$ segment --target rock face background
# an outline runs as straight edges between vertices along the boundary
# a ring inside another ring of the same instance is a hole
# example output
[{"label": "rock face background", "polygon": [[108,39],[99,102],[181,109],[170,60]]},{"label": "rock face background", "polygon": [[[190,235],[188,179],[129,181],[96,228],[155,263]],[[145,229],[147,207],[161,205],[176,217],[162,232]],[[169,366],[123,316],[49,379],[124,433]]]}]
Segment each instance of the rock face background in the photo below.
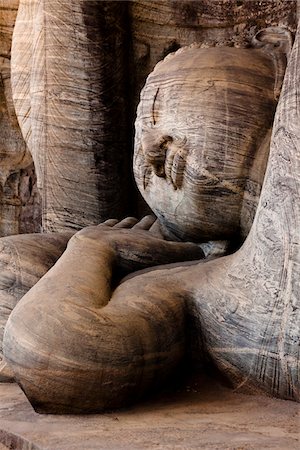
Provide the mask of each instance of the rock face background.
[{"label": "rock face background", "polygon": [[[91,58],[89,68],[95,67],[99,71],[94,80],[95,118],[104,104],[105,113],[101,114],[106,126],[96,120],[80,132],[86,148],[97,156],[92,147],[99,127],[98,145],[104,148],[99,162],[95,156],[94,166],[89,162],[82,164],[87,173],[96,167],[100,182],[96,182],[85,192],[81,189],[83,182],[81,178],[73,180],[72,188],[74,192],[61,203],[52,202],[49,220],[49,200],[38,194],[35,171],[31,155],[19,129],[12,102],[10,78],[10,54],[13,29],[19,4],[19,0],[0,0],[0,161],[0,235],[40,231],[43,210],[44,229],[59,230],[65,227],[74,229],[100,221],[112,216],[117,217],[133,214],[143,215],[148,209],[137,193],[131,173],[131,164],[133,144],[133,127],[140,91],[148,74],[152,71],[156,63],[169,53],[183,46],[196,42],[212,45],[245,46],[258,30],[267,26],[284,25],[294,33],[297,20],[297,1],[279,0],[254,1],[248,0],[233,1],[225,0],[172,1],[168,0],[152,1],[140,0],[124,2],[99,2],[87,0],[78,3],[85,17],[93,17],[93,23],[85,23],[86,30],[93,30],[93,36],[86,36],[86,42],[94,42],[105,50],[105,70],[99,64],[97,51],[88,49]],[[55,177],[58,191],[68,185],[69,176],[74,170],[72,156],[62,162],[59,155],[54,164],[59,174],[63,163],[63,175]],[[43,171],[38,170],[38,183],[40,187],[53,182]],[[86,195],[94,199],[89,206],[89,214],[85,215]],[[58,81],[56,95],[61,96],[65,83]],[[68,9],[73,3],[67,0],[56,3]],[[24,4],[40,4],[38,0],[20,0]],[[105,86],[106,97],[101,99],[102,92],[97,83]],[[58,31],[61,37],[68,34],[62,26]],[[32,67],[31,77],[36,74],[37,67]],[[111,58],[110,48],[118,49]],[[67,146],[58,141],[55,148]],[[112,30],[112,22],[121,25]],[[107,186],[112,192],[105,196]],[[32,155],[38,149],[30,148]],[[87,10],[93,11],[93,15],[87,14]],[[67,55],[67,46],[62,49]],[[113,100],[115,95],[118,100],[116,104]],[[84,140],[84,132],[89,137]],[[62,76],[58,70],[56,76]],[[62,57],[62,51],[57,56]]]},{"label": "rock face background", "polygon": [[0,0],[0,236],[40,231],[40,197],[36,187],[36,178],[32,159],[21,133],[15,113],[12,97],[10,77],[10,58],[12,35],[18,8],[19,0]]}]

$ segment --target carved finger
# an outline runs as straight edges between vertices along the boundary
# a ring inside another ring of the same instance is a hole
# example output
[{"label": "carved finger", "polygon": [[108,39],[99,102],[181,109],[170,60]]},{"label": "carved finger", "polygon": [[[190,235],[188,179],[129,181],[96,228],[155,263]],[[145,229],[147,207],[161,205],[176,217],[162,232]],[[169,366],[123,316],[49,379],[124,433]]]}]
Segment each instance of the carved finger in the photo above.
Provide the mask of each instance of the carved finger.
[{"label": "carved finger", "polygon": [[[103,225],[105,225],[111,227],[112,227],[119,223],[119,220],[117,219],[109,219],[105,221],[104,220]],[[102,225],[101,223],[100,225]]]},{"label": "carved finger", "polygon": [[143,217],[137,224],[133,226],[133,229],[136,229],[149,230],[152,226],[156,220],[156,217],[152,215],[148,215],[144,217]]},{"label": "carved finger", "polygon": [[163,239],[164,239],[164,237],[162,233],[159,220],[157,219],[153,224],[149,230],[152,235],[158,238]]},{"label": "carved finger", "polygon": [[128,217],[118,222],[115,226],[114,224],[114,228],[132,228],[138,221],[138,219],[133,217]]}]

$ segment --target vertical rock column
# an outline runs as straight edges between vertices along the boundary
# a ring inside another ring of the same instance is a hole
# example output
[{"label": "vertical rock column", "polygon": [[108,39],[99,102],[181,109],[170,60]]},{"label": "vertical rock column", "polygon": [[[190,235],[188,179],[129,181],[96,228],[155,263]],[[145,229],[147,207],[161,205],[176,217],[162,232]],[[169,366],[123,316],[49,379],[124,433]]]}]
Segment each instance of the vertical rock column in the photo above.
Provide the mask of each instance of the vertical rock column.
[{"label": "vertical rock column", "polygon": [[32,159],[22,135],[15,113],[12,97],[10,74],[10,59],[12,36],[18,9],[19,0],[0,0],[0,236],[39,231],[40,227],[40,209],[39,198],[36,188],[36,179]]},{"label": "vertical rock column", "polygon": [[39,187],[42,197],[42,219],[44,231],[60,231],[64,229],[77,229],[103,220],[109,217],[118,217],[125,214],[127,191],[125,179],[129,163],[127,151],[125,88],[126,59],[124,41],[126,37],[126,2],[115,2],[80,0],[74,2],[70,0],[21,0],[13,38],[12,57],[12,84],[15,107],[22,131],[35,163]]}]

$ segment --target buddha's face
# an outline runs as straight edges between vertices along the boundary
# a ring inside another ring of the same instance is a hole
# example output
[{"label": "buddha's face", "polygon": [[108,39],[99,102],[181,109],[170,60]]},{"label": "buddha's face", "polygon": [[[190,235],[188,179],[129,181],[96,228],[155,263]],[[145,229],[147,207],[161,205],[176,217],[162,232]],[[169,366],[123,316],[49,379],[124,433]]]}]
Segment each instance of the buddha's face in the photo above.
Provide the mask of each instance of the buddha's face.
[{"label": "buddha's face", "polygon": [[274,70],[272,60],[260,50],[221,48],[204,49],[192,48],[183,51],[159,64],[148,78],[141,96],[136,123],[134,170],[137,184],[143,196],[160,220],[167,234],[174,239],[198,241],[210,239],[226,239],[241,231],[241,209],[246,214],[256,206],[262,182],[268,147],[262,144],[272,124],[276,103],[274,97]]}]

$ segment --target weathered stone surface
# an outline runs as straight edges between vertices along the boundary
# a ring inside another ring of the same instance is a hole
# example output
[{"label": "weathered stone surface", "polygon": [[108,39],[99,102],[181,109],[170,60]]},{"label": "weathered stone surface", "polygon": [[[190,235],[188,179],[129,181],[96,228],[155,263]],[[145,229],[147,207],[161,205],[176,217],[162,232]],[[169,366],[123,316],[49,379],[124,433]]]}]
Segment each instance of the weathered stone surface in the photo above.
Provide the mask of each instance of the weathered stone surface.
[{"label": "weathered stone surface", "polygon": [[0,0],[0,31],[1,53],[1,57],[10,59],[12,35],[16,17],[19,4],[19,0]]},{"label": "weathered stone surface", "polygon": [[41,198],[37,188],[37,184],[36,175],[33,162],[32,164],[25,169],[20,171],[20,179],[18,183],[18,192],[21,202],[20,214],[18,218],[19,228],[19,233],[36,233],[41,231]]},{"label": "weathered stone surface", "polygon": [[[5,330],[4,345],[5,356],[21,386],[37,411],[58,413],[91,412],[123,405],[137,399],[172,375],[187,350],[191,348],[198,359],[210,358],[237,387],[256,387],[282,398],[299,400],[299,356],[298,245],[299,141],[298,106],[300,78],[298,73],[300,36],[297,35],[275,119],[268,170],[254,224],[246,241],[240,250],[231,256],[189,266],[161,269],[130,278],[114,290],[119,275],[145,267],[175,261],[201,258],[203,252],[194,244],[164,241],[152,235],[152,219],[146,218],[140,223],[130,217],[120,224],[113,220],[99,226],[86,228],[71,239],[65,252],[57,263],[20,301],[10,316]],[[172,133],[165,133],[157,148],[166,152],[156,160],[151,153],[157,141],[150,136],[150,156],[155,182],[160,178],[169,194],[169,204],[182,192],[187,194],[184,203],[194,199],[194,191],[188,188],[188,181],[198,189],[203,179],[203,167],[207,173],[209,158],[217,160],[214,137],[224,127],[226,131],[217,142],[225,144],[234,128],[242,144],[249,138],[254,164],[247,162],[248,147],[228,145],[228,150],[235,149],[229,164],[234,181],[236,167],[242,171],[241,178],[261,183],[262,159],[256,157],[257,140],[262,143],[272,121],[263,112],[273,108],[285,67],[281,57],[270,58],[271,47],[282,48],[273,28],[269,44],[264,31],[261,35],[267,46],[264,50],[253,50],[253,68],[259,68],[266,84],[258,82],[257,71],[247,72],[246,55],[251,50],[239,50],[241,79],[231,70],[234,66],[233,49],[205,51],[210,58],[208,81],[228,83],[233,81],[244,86],[241,90],[230,88],[222,108],[214,115],[210,105],[216,96],[201,105],[203,113],[214,132],[197,136],[189,154],[188,144],[195,125],[184,134],[180,128],[183,121],[189,122],[188,112],[194,104],[192,94],[180,97],[178,105],[169,108],[178,120],[172,119]],[[18,115],[24,119],[22,126],[33,134],[27,138],[33,149],[35,141],[47,147],[49,129],[44,129],[42,124],[55,128],[44,110],[38,109],[49,82],[40,65],[34,73],[41,90],[29,95],[31,87],[16,80],[15,92],[21,92]],[[175,207],[174,221],[163,220],[167,205],[165,201],[160,213],[164,228],[181,239],[198,239],[193,231],[187,231],[188,217]],[[153,99],[160,102],[158,86],[144,115],[151,123],[151,133],[159,121],[160,109],[153,108]],[[205,208],[210,208],[214,193],[213,186],[200,211],[189,208],[191,224],[205,219]],[[245,210],[243,194],[246,184],[237,193],[239,213],[235,215],[224,199],[224,208],[229,216],[239,217]],[[31,16],[35,5],[34,21],[45,17],[44,3],[24,2]],[[191,60],[183,58],[173,71],[176,75],[181,66],[188,72],[189,65],[198,62],[194,47]],[[222,58],[226,68],[226,77],[213,78],[209,71],[217,68]],[[58,198],[54,195],[49,204],[47,221],[61,210],[50,203]],[[214,201],[215,222],[222,213],[222,202]],[[31,55],[33,63],[41,61],[37,45]],[[248,207],[252,218],[258,195],[254,189],[254,201]],[[184,149],[191,158],[186,165],[180,166]],[[255,99],[252,114],[247,115],[247,103],[252,106],[248,98]],[[172,63],[188,53],[184,50],[169,59]],[[16,64],[20,76],[24,76],[27,65]],[[49,9],[53,14],[50,30],[55,29],[57,17],[54,10]],[[55,110],[62,99],[47,99]],[[23,39],[33,22],[28,20],[29,28],[16,35]],[[243,104],[245,94],[255,83],[255,88]],[[224,169],[225,189],[220,193],[228,192],[227,173]],[[56,166],[55,153],[50,152],[52,168]],[[200,153],[205,135],[206,152]],[[30,109],[28,121],[25,111],[26,102]],[[207,227],[213,235],[213,220]],[[68,113],[73,114],[70,104],[66,102]],[[173,96],[166,95],[162,100],[168,102]],[[187,86],[194,77],[185,77]],[[48,180],[44,172],[39,180]],[[56,44],[51,43],[54,57]],[[163,122],[169,126],[167,114]],[[79,3],[93,6],[95,2]],[[50,65],[55,74],[58,68]],[[176,162],[178,170],[171,170]],[[190,330],[190,341],[185,340]],[[67,224],[62,219],[61,228]]]},{"label": "weathered stone surface", "polygon": [[[259,29],[271,25],[284,25],[294,32],[296,23],[296,1],[249,1],[237,2],[201,0],[196,2],[171,0],[122,2],[111,2],[87,0],[77,4],[75,17],[68,13],[68,3],[48,3],[43,14],[41,2],[25,0],[21,3],[21,14],[27,15],[26,21],[16,31],[17,39],[23,47],[16,59],[16,65],[29,63],[31,45],[38,36],[41,14],[47,15],[47,8],[56,8],[48,28],[56,27],[55,36],[59,36],[60,48],[58,55],[50,43],[54,36],[48,31],[35,47],[34,64],[29,69],[32,86],[43,82],[40,58],[46,58],[48,70],[48,98],[47,103],[53,106],[44,121],[43,98],[38,89],[33,88],[31,97],[37,112],[33,122],[47,124],[47,132],[38,128],[33,134],[46,136],[51,128],[51,138],[47,144],[53,154],[50,162],[43,164],[38,161],[43,150],[34,158],[40,174],[40,186],[45,183],[43,204],[50,196],[44,209],[45,224],[49,220],[49,230],[60,230],[66,227],[78,229],[82,226],[93,224],[112,216],[125,216],[128,212],[137,211],[140,215],[151,210],[136,199],[130,173],[132,129],[140,91],[146,78],[157,62],[170,52],[182,46],[196,42],[221,45],[246,45]],[[11,193],[4,202],[7,216],[3,216],[2,235],[23,232],[40,231],[40,205],[37,196],[32,205],[17,205],[10,203]],[[10,55],[11,38],[19,0],[1,0],[0,22],[1,56],[7,59]],[[13,147],[23,140],[20,135],[6,120],[0,133],[6,143],[9,134]],[[22,76],[17,83],[22,92],[24,115],[28,106],[25,100],[29,77]],[[76,46],[76,38],[70,29],[82,30],[80,48]],[[53,174],[51,183],[43,173],[47,164],[52,167]],[[33,227],[22,224],[24,208],[26,218],[30,212]],[[21,115],[23,111],[19,111],[26,142],[30,138]],[[43,40],[46,35],[48,50],[43,56]],[[73,90],[78,101],[75,106],[70,100]],[[94,10],[90,15],[82,9],[83,5]],[[84,20],[92,16],[98,20],[97,24]],[[65,22],[55,23],[58,14]],[[77,91],[78,83],[82,85],[80,96]],[[76,114],[86,118],[80,122]],[[99,70],[93,71],[96,60]],[[81,170],[73,171],[74,164]],[[30,182],[36,184],[35,175]],[[86,61],[79,67],[76,63]],[[62,130],[62,121],[67,127]],[[77,83],[81,75],[83,82]],[[90,122],[89,113],[94,117]],[[57,227],[51,222],[60,223]]]},{"label": "weathered stone surface", "polygon": [[[197,245],[165,241],[151,236],[152,221],[148,217],[138,225],[132,217],[120,224],[110,221],[103,225],[87,228],[75,234],[59,261],[20,301],[8,319],[4,336],[4,355],[20,385],[37,411],[59,413],[91,412],[118,407],[138,399],[171,375],[184,356],[187,313],[192,324],[195,352],[200,359],[207,355],[236,386],[257,386],[280,398],[299,400],[300,390],[298,375],[299,356],[298,259],[298,171],[299,131],[297,113],[300,81],[298,72],[300,36],[300,28],[289,61],[275,119],[268,168],[254,224],[243,247],[231,256],[195,265],[151,272],[129,279],[112,292],[115,266],[128,272],[156,264],[201,258]],[[265,114],[259,115],[264,104],[274,100],[276,84],[269,71],[272,62],[257,50],[257,64],[267,87],[273,79],[269,90],[258,84],[257,97],[261,94],[262,102],[252,112],[266,132],[271,122],[264,126]],[[189,169],[188,165],[182,168],[183,179],[165,179],[169,169],[167,157],[154,167],[154,175],[165,183],[172,182],[170,203],[178,191],[187,192],[186,200],[192,199],[185,176]],[[211,156],[214,146],[213,133],[206,143],[207,153],[198,157],[200,143],[190,153],[190,166],[198,170],[191,179],[192,186],[198,187],[201,180],[203,161]],[[179,97],[177,124],[173,121],[175,135],[188,141],[189,134],[182,136],[180,126],[182,119],[189,120],[185,104],[191,97],[191,93],[185,98]],[[173,73],[180,67],[187,68],[197,60],[194,49],[192,62],[180,58],[186,51],[178,53],[181,64],[175,65],[176,56],[168,58],[175,66]],[[235,71],[230,76],[239,83],[245,77],[251,87],[255,76],[243,71],[239,81]],[[181,223],[181,213],[174,217],[176,227],[184,236],[187,218]],[[157,121],[160,109],[150,108],[144,113],[148,120]],[[220,53],[216,51],[217,58],[209,65],[208,82],[212,78],[210,72],[214,67],[218,74]],[[211,127],[219,117],[214,118],[207,102],[202,106],[203,116],[212,117]],[[248,138],[253,126],[255,138],[259,130],[255,119],[241,140]],[[240,108],[233,115],[242,133],[245,120],[238,122]],[[228,95],[228,102],[233,95],[232,107],[241,105],[232,91]],[[232,58],[229,67],[233,68],[233,58],[228,50],[222,50],[227,59]],[[198,221],[204,218],[202,210],[194,215]],[[248,86],[244,81],[238,100]],[[166,142],[172,144],[174,139],[167,134]],[[188,85],[194,79],[190,76],[184,81]],[[223,141],[231,133],[228,126]],[[244,55],[248,50],[240,50],[237,55]],[[215,213],[220,214],[220,208],[215,204]],[[224,108],[221,113],[231,116]],[[271,51],[268,43],[266,55]],[[230,208],[224,205],[231,217]],[[237,147],[235,157],[240,155]]]},{"label": "weathered stone surface", "polygon": [[35,233],[41,231],[41,205],[39,193],[37,189],[35,172],[33,162],[27,167],[20,169],[14,167],[12,172],[5,181],[2,193],[2,203],[0,204],[1,226],[1,236],[15,235],[21,233]]},{"label": "weathered stone surface", "polygon": [[148,230],[153,223],[153,218],[146,218],[139,223],[131,217],[122,222],[110,226],[106,224],[83,229],[70,240],[67,249],[57,263],[22,299],[11,314],[5,330],[4,339],[5,357],[19,382],[37,411],[51,413],[69,413],[92,412],[118,407],[131,403],[144,396],[146,392],[158,386],[173,373],[184,354],[185,339],[184,332],[185,315],[184,310],[184,298],[169,293],[168,284],[162,283],[157,288],[150,277],[142,287],[137,277],[124,283],[112,294],[112,285],[117,270],[126,273],[154,265],[202,258],[204,253],[196,244],[169,242],[152,236]]},{"label": "weathered stone surface", "polygon": [[0,381],[11,377],[11,373],[3,360],[2,353],[2,344],[4,328],[11,312],[17,303],[34,284],[52,267],[63,252],[71,235],[72,234],[66,232],[61,234],[50,233],[46,235],[38,234],[32,234],[9,236],[0,240]]},{"label": "weathered stone surface", "polygon": [[[299,232],[299,117],[299,36],[298,34],[291,56],[274,123],[270,155],[267,172],[254,224],[246,241],[240,250],[233,255],[211,262],[192,267],[179,275],[178,270],[174,274],[174,280],[180,276],[182,285],[186,282],[186,288],[182,290],[182,295],[188,295],[191,335],[196,359],[201,360],[204,354],[209,354],[215,363],[237,387],[251,386],[261,386],[274,396],[299,400],[299,319],[299,254],[298,250]],[[160,274],[164,278],[172,286],[172,276],[170,272]]]},{"label": "weathered stone surface", "polygon": [[[48,53],[43,55],[43,38],[35,47],[36,57],[29,71],[33,84],[43,83],[43,73],[38,69],[44,65],[39,62],[41,57],[47,58],[48,77],[51,71],[52,79],[47,78],[49,96],[47,103],[52,104],[54,110],[48,112],[42,122],[47,125],[47,130],[36,129],[36,139],[51,132],[51,137],[47,144],[53,154],[49,163],[53,172],[52,181],[44,181],[44,165],[35,158],[40,180],[40,187],[45,183],[43,204],[50,197],[44,210],[45,223],[60,222],[59,226],[49,224],[49,230],[60,230],[64,227],[75,228],[96,223],[110,216],[125,216],[130,210],[149,211],[145,206],[136,207],[136,197],[133,193],[130,172],[132,126],[139,94],[146,77],[158,61],[168,53],[193,42],[203,42],[232,45],[245,45],[259,29],[269,25],[285,25],[291,30],[295,30],[296,2],[246,1],[241,4],[223,1],[215,2],[213,7],[208,0],[195,2],[151,1],[120,2],[120,9],[117,2],[86,1],[76,7],[76,17],[61,10],[52,2],[46,8],[53,8],[66,22],[64,27],[61,22],[54,25],[56,13],[52,15],[50,27],[57,26],[56,35],[60,34],[60,52],[51,54],[51,32],[46,34]],[[21,3],[21,14],[27,15],[27,24],[20,25],[20,34],[16,29],[16,39],[24,48],[16,58],[16,65],[24,65],[31,53],[30,46],[38,34],[40,14],[47,14],[47,9],[43,13],[38,1],[25,1]],[[3,41],[4,55],[9,55],[11,37],[18,1],[2,0],[4,7],[1,11],[0,19],[4,24],[0,31]],[[35,125],[45,114],[43,110],[43,98],[38,89],[33,89],[31,97],[38,114],[33,113]],[[73,27],[81,27],[81,48],[72,52],[72,44],[76,48],[76,39],[74,34],[67,37],[67,31]],[[19,110],[20,117],[26,113],[26,81],[23,76],[17,83],[22,92],[24,114]],[[89,15],[80,8],[94,8],[92,15],[99,19],[97,24],[84,21]],[[75,125],[76,119],[75,108],[82,119],[84,113],[87,120]],[[76,104],[67,104],[72,95],[73,88],[78,100]],[[82,75],[81,94],[77,96],[78,78]],[[21,120],[26,142],[29,137],[23,118]],[[76,177],[73,169],[67,169],[68,164],[80,167]],[[62,130],[60,117],[63,112],[66,128]],[[93,117],[93,126],[89,127],[88,109]],[[68,46],[73,55],[73,61],[66,53]],[[99,70],[95,73],[91,67],[97,62]],[[60,8],[68,8],[68,3],[59,2]],[[81,68],[77,67],[78,60],[85,61]],[[45,212],[53,202],[52,212]],[[31,149],[35,153],[34,147],[40,147],[37,141]],[[39,204],[31,214],[36,216]],[[56,159],[62,159],[63,163],[55,163]],[[65,17],[69,17],[69,28]],[[69,89],[65,88],[67,78]],[[106,78],[107,71],[111,75]],[[10,214],[7,220],[12,220]]]},{"label": "weathered stone surface", "polygon": [[[130,70],[132,115],[133,119],[139,100],[141,90],[145,83],[147,77],[154,68],[156,64],[168,54],[175,51],[181,47],[190,45],[195,42],[200,44],[204,43],[209,46],[248,46],[252,38],[260,29],[271,26],[283,26],[288,28],[291,32],[295,32],[297,24],[296,14],[297,10],[297,2],[282,0],[275,1],[243,0],[239,2],[231,0],[199,0],[195,1],[185,0],[161,0],[155,1],[137,0],[130,2],[131,31],[132,39],[132,65]],[[140,214],[150,211],[142,200],[138,200],[137,209]]]},{"label": "weathered stone surface", "polygon": [[14,103],[23,134],[33,158],[37,172],[38,186],[41,193],[43,213],[43,229],[49,231],[60,231],[66,229],[79,229],[86,225],[95,224],[107,218],[124,216],[127,205],[127,182],[125,176],[129,171],[129,157],[126,153],[128,139],[125,84],[126,80],[126,48],[124,44],[126,33],[126,2],[102,2],[81,0],[73,3],[67,0],[46,2],[35,0],[21,0],[13,38],[12,55],[12,83]]},{"label": "weathered stone surface", "polygon": [[271,148],[265,179],[255,220],[248,237],[241,249],[233,255],[190,269],[190,273],[186,275],[187,289],[192,285],[195,293],[190,304],[196,334],[202,332],[202,344],[216,364],[237,386],[250,385],[261,386],[274,396],[300,401],[299,362],[300,311],[299,304],[299,228],[300,212],[299,208],[300,140],[299,115],[300,63],[300,30],[299,28],[289,62],[275,118],[272,135]]},{"label": "weathered stone surface", "polygon": [[[172,239],[189,240],[199,242],[211,239],[237,239],[248,235],[256,210],[268,157],[270,132],[286,59],[285,43],[289,52],[292,43],[290,34],[278,27],[261,31],[261,48],[242,49],[230,48],[200,48],[194,45],[179,50],[158,64],[149,76],[142,92],[136,123],[134,170],[137,184],[143,196],[159,219],[166,232]],[[275,39],[275,47],[271,51],[272,39]],[[282,50],[277,46],[282,39]]]},{"label": "weathered stone surface", "polygon": [[284,0],[274,1],[244,0],[240,2],[223,0],[214,1],[208,0],[192,1],[186,0],[177,1],[167,0],[151,1],[145,0],[137,0],[130,3],[130,13],[132,20],[133,53],[134,63],[133,67],[134,75],[134,94],[135,108],[138,103],[139,94],[145,82],[147,76],[153,69],[157,62],[164,58],[169,53],[175,51],[180,47],[189,45],[195,42],[200,43],[205,42],[209,45],[248,45],[252,38],[260,29],[271,26],[286,26],[290,31],[295,32],[297,23],[296,13],[297,7],[297,2]]},{"label": "weathered stone surface", "polygon": [[15,234],[40,230],[40,208],[39,197],[36,188],[36,179],[31,157],[21,133],[15,113],[12,97],[10,78],[10,54],[13,29],[17,13],[19,1],[12,0],[1,0],[0,3],[0,159],[1,163],[0,172],[0,184],[1,188],[0,197],[0,236]]}]

